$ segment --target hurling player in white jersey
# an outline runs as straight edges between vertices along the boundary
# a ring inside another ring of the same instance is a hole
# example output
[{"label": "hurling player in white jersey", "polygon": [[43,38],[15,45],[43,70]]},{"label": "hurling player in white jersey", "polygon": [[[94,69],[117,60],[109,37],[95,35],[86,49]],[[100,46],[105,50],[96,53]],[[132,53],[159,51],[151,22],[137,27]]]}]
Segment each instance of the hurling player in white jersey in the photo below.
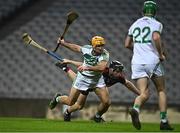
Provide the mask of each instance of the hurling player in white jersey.
[{"label": "hurling player in white jersey", "polygon": [[59,103],[65,104],[70,106],[74,104],[77,100],[80,94],[87,95],[89,91],[89,89],[99,89],[99,93],[98,96],[101,101],[101,103],[98,108],[98,112],[96,113],[96,117],[98,122],[103,121],[102,117],[101,117],[108,109],[110,105],[110,101],[109,94],[108,90],[104,81],[102,73],[106,67],[109,60],[109,53],[104,49],[105,41],[103,37],[99,36],[94,36],[91,41],[91,45],[80,46],[76,44],[65,42],[64,39],[59,38],[58,43],[59,43],[63,46],[75,52],[78,52],[83,54],[84,60],[83,64],[78,67],[78,70],[76,78],[73,83],[69,96],[63,95],[61,95],[57,93],[51,101],[49,106],[52,109]]},{"label": "hurling player in white jersey", "polygon": [[155,2],[151,1],[146,1],[145,3],[144,1],[143,12],[143,17],[137,20],[133,23],[129,29],[129,31],[125,41],[125,47],[130,49],[133,51],[133,55],[131,63],[132,74],[132,78],[136,81],[137,88],[139,89],[141,93],[140,95],[136,97],[133,108],[130,112],[130,113],[132,120],[133,125],[137,130],[141,129],[141,124],[139,120],[139,114],[141,106],[148,100],[149,96],[149,87],[148,85],[149,79],[152,79],[158,93],[159,99],[160,116],[161,120],[160,126],[160,130],[173,130],[173,129],[169,124],[167,118],[167,105],[165,87],[165,83],[164,72],[162,64],[160,62],[165,60],[165,55],[163,52],[163,48],[161,40],[161,34],[163,27],[161,23],[155,19],[155,15],[157,10],[157,6]]}]

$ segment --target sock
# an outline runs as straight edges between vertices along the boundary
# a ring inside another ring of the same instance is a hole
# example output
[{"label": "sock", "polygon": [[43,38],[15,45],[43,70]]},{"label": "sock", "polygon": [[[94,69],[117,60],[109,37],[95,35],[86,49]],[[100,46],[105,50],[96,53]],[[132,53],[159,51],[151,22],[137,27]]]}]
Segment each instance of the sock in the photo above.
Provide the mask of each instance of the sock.
[{"label": "sock", "polygon": [[60,100],[60,96],[56,97],[56,102],[59,102]]},{"label": "sock", "polygon": [[140,106],[138,104],[134,104],[133,109],[135,109],[139,114],[140,110]]},{"label": "sock", "polygon": [[166,123],[167,121],[167,112],[160,112],[160,116],[161,122]]},{"label": "sock", "polygon": [[67,108],[65,113],[67,114],[71,114],[68,110]]},{"label": "sock", "polygon": [[63,67],[63,69],[62,67],[63,71],[67,72],[72,69],[69,68],[71,67]]}]

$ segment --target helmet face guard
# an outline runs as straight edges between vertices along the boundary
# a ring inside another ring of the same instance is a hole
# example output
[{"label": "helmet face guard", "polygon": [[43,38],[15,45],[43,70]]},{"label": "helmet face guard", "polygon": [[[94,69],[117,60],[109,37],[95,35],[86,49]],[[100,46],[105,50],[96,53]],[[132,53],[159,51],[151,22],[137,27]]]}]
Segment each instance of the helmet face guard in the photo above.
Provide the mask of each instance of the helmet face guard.
[{"label": "helmet face guard", "polygon": [[112,68],[114,72],[115,71],[122,71],[124,69],[124,65],[120,62],[116,60],[114,61],[112,61],[109,66],[109,68]]},{"label": "helmet face guard", "polygon": [[103,37],[99,36],[94,36],[91,41],[91,43],[93,47],[105,45],[105,39]]},{"label": "helmet face guard", "polygon": [[148,1],[144,2],[143,10],[143,13],[146,17],[146,15],[149,16],[155,16],[157,9],[157,4],[155,2],[151,1]]}]

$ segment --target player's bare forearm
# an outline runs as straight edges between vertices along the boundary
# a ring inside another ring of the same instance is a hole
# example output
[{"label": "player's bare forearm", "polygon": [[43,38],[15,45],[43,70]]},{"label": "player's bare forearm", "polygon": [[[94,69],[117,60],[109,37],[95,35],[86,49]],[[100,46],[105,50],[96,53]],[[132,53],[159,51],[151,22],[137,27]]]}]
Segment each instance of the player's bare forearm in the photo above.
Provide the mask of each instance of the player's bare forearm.
[{"label": "player's bare forearm", "polygon": [[163,55],[167,58],[168,54],[168,52],[165,46],[164,42],[162,42]]},{"label": "player's bare forearm", "polygon": [[78,61],[77,61],[66,59],[65,58],[63,62],[67,64],[71,64],[76,66],[77,67],[81,66],[83,63]]},{"label": "player's bare forearm", "polygon": [[125,40],[125,48],[127,48],[131,50],[132,52],[133,50],[133,41],[132,37],[128,36],[127,36]]},{"label": "player's bare forearm", "polygon": [[101,61],[100,63],[95,66],[88,66],[88,70],[93,71],[98,71],[103,72],[107,65],[107,61]]},{"label": "player's bare forearm", "polygon": [[78,45],[73,43],[65,42],[64,39],[59,39],[58,42],[59,43],[63,46],[75,52],[81,52],[81,46]]},{"label": "player's bare forearm", "polygon": [[156,40],[158,41],[155,41],[155,45],[160,56],[163,54],[162,48],[160,40]]},{"label": "player's bare forearm", "polygon": [[140,95],[140,92],[132,82],[126,79],[126,83],[123,85],[127,86],[125,87],[134,93],[138,95]]},{"label": "player's bare forearm", "polygon": [[161,59],[163,54],[163,52],[162,47],[160,34],[158,32],[154,32],[153,35],[153,40],[154,42],[159,55],[160,60]]},{"label": "player's bare forearm", "polygon": [[82,65],[78,67],[78,71],[96,71],[103,72],[106,67],[107,63],[107,61],[101,61],[100,63],[95,66],[84,66]]},{"label": "player's bare forearm", "polygon": [[78,67],[82,65],[84,63],[76,61],[73,61],[70,63]]},{"label": "player's bare forearm", "polygon": [[80,46],[72,43],[68,43],[66,42],[62,45],[65,47],[75,52],[81,52],[81,49],[80,51],[81,47]]}]

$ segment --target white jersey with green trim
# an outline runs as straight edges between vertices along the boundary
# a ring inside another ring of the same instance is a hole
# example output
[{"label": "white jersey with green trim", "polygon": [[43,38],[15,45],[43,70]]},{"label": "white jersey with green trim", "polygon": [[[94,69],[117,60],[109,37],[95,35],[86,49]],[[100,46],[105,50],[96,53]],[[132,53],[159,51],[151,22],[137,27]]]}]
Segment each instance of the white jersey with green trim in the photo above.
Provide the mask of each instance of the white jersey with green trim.
[{"label": "white jersey with green trim", "polygon": [[[92,55],[92,51],[93,49],[91,45],[84,45],[81,49],[81,51],[83,54],[84,59],[83,66],[94,66],[98,64],[99,62],[104,61],[109,61],[109,53],[108,51],[104,49],[102,54],[98,56],[96,56]],[[95,77],[93,76],[100,77],[102,74],[102,72],[94,71],[84,71],[80,73],[87,76],[90,76]]]},{"label": "white jersey with green trim", "polygon": [[133,51],[132,64],[156,64],[158,61],[159,63],[159,55],[155,45],[153,41],[152,36],[153,32],[158,32],[161,34],[163,27],[161,23],[155,19],[156,18],[144,16],[133,23],[130,28],[128,34],[129,36],[133,37],[134,46],[133,47]]}]

